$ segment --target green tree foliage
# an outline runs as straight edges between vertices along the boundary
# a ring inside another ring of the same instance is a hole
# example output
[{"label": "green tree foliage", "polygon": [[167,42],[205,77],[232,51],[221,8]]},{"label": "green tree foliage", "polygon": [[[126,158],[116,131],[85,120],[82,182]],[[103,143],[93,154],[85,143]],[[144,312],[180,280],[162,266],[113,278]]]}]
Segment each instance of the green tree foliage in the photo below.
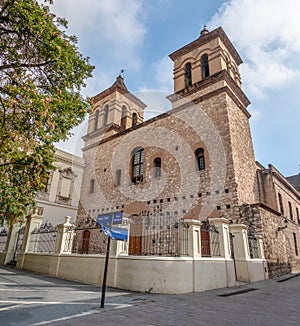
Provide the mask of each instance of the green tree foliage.
[{"label": "green tree foliage", "polygon": [[0,0],[0,219],[6,219],[10,225],[21,218],[33,208],[35,191],[43,189],[47,181],[48,171],[53,169],[54,150],[53,142],[67,139],[70,129],[80,123],[89,109],[89,102],[80,95],[80,91],[84,85],[84,80],[91,76],[93,68],[84,57],[80,54],[76,45],[76,38],[65,33],[67,22],[55,16],[45,4],[39,5],[35,0]]}]

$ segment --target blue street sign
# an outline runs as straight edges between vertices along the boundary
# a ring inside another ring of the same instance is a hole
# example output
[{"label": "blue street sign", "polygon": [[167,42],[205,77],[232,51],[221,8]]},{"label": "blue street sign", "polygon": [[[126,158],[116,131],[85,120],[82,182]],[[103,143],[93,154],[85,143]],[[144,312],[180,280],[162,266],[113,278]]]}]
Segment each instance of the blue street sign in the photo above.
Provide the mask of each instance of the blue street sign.
[{"label": "blue street sign", "polygon": [[119,212],[107,213],[103,214],[99,214],[97,217],[97,225],[102,225],[109,226],[112,224],[122,224],[123,215],[123,211],[117,211]]},{"label": "blue street sign", "polygon": [[105,226],[111,225],[112,218],[112,214],[110,213],[106,213],[108,214],[99,214],[97,217],[97,225],[107,225]]},{"label": "blue street sign", "polygon": [[114,212],[113,215],[113,223],[111,224],[122,224],[123,215],[123,211],[118,211],[120,212]]}]

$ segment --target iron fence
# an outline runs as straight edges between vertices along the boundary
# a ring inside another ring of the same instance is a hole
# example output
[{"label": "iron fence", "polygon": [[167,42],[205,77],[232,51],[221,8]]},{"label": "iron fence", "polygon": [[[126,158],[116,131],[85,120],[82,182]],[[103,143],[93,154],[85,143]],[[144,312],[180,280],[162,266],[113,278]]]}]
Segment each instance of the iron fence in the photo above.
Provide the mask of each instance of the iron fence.
[{"label": "iron fence", "polygon": [[220,238],[219,233],[214,226],[210,224],[207,222],[203,222],[201,226],[201,256],[204,257],[220,257]]},{"label": "iron fence", "polygon": [[25,225],[23,225],[19,230],[17,235],[17,239],[15,247],[15,249],[13,257],[13,261],[17,261],[19,255],[21,250],[24,236],[25,230]]},{"label": "iron fence", "polygon": [[39,228],[35,228],[32,232],[30,236],[29,246],[28,250],[29,252],[38,253],[51,253],[55,252],[55,248],[57,236],[57,226],[53,226],[51,223],[46,221],[46,222],[42,224]]},{"label": "iron fence", "polygon": [[[71,246],[72,248],[71,253],[88,254],[105,254],[106,250],[107,242],[107,238],[104,233],[101,227],[97,225],[95,220],[90,218],[85,219],[87,220],[81,220],[78,226],[74,228],[74,236],[70,236],[69,241],[67,241],[65,246],[64,251],[67,252]],[[71,245],[71,240],[73,237],[72,246]]]},{"label": "iron fence", "polygon": [[3,252],[5,249],[6,244],[8,235],[8,233],[7,228],[6,230],[5,228],[1,230],[0,233],[0,252]]},{"label": "iron fence", "polygon": [[172,256],[188,256],[188,230],[189,226],[183,221],[179,221],[172,216],[161,214],[152,216],[149,215],[132,217],[130,225],[129,250],[129,255],[141,255]]}]

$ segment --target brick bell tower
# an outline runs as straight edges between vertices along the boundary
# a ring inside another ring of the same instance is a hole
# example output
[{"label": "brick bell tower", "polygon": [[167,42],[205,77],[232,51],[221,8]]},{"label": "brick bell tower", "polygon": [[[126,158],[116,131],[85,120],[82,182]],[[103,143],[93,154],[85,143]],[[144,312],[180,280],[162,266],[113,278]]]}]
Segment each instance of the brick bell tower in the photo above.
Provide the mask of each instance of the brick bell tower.
[{"label": "brick bell tower", "polygon": [[242,63],[242,59],[221,27],[210,32],[204,27],[197,39],[174,52],[170,56],[174,63],[174,94],[169,97],[173,99],[173,108],[176,108],[176,99],[184,97],[189,99],[198,105],[212,121],[222,140],[226,156],[226,179],[225,188],[229,190],[231,198],[231,207],[235,212],[230,212],[234,216],[238,212],[239,206],[245,203],[253,203],[258,201],[256,182],[256,165],[249,123],[250,113],[246,110],[250,102],[242,90],[241,85],[241,79],[238,66]]}]

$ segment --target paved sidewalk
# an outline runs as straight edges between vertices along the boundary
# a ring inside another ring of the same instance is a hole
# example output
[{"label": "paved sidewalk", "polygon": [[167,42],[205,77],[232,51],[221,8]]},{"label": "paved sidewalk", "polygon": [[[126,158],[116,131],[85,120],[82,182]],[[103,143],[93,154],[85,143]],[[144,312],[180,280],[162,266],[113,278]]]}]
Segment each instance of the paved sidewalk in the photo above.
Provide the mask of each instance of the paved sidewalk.
[{"label": "paved sidewalk", "polygon": [[0,268],[0,322],[1,326],[12,325],[86,325],[129,325],[203,325],[207,326],[214,325],[265,325],[279,326],[292,325],[300,325],[300,276],[292,277],[286,276],[276,279],[248,284],[243,284],[237,287],[221,289],[204,292],[179,295],[161,295],[136,293],[120,290],[108,289],[105,309],[100,309],[100,287],[68,281],[6,268]]}]

